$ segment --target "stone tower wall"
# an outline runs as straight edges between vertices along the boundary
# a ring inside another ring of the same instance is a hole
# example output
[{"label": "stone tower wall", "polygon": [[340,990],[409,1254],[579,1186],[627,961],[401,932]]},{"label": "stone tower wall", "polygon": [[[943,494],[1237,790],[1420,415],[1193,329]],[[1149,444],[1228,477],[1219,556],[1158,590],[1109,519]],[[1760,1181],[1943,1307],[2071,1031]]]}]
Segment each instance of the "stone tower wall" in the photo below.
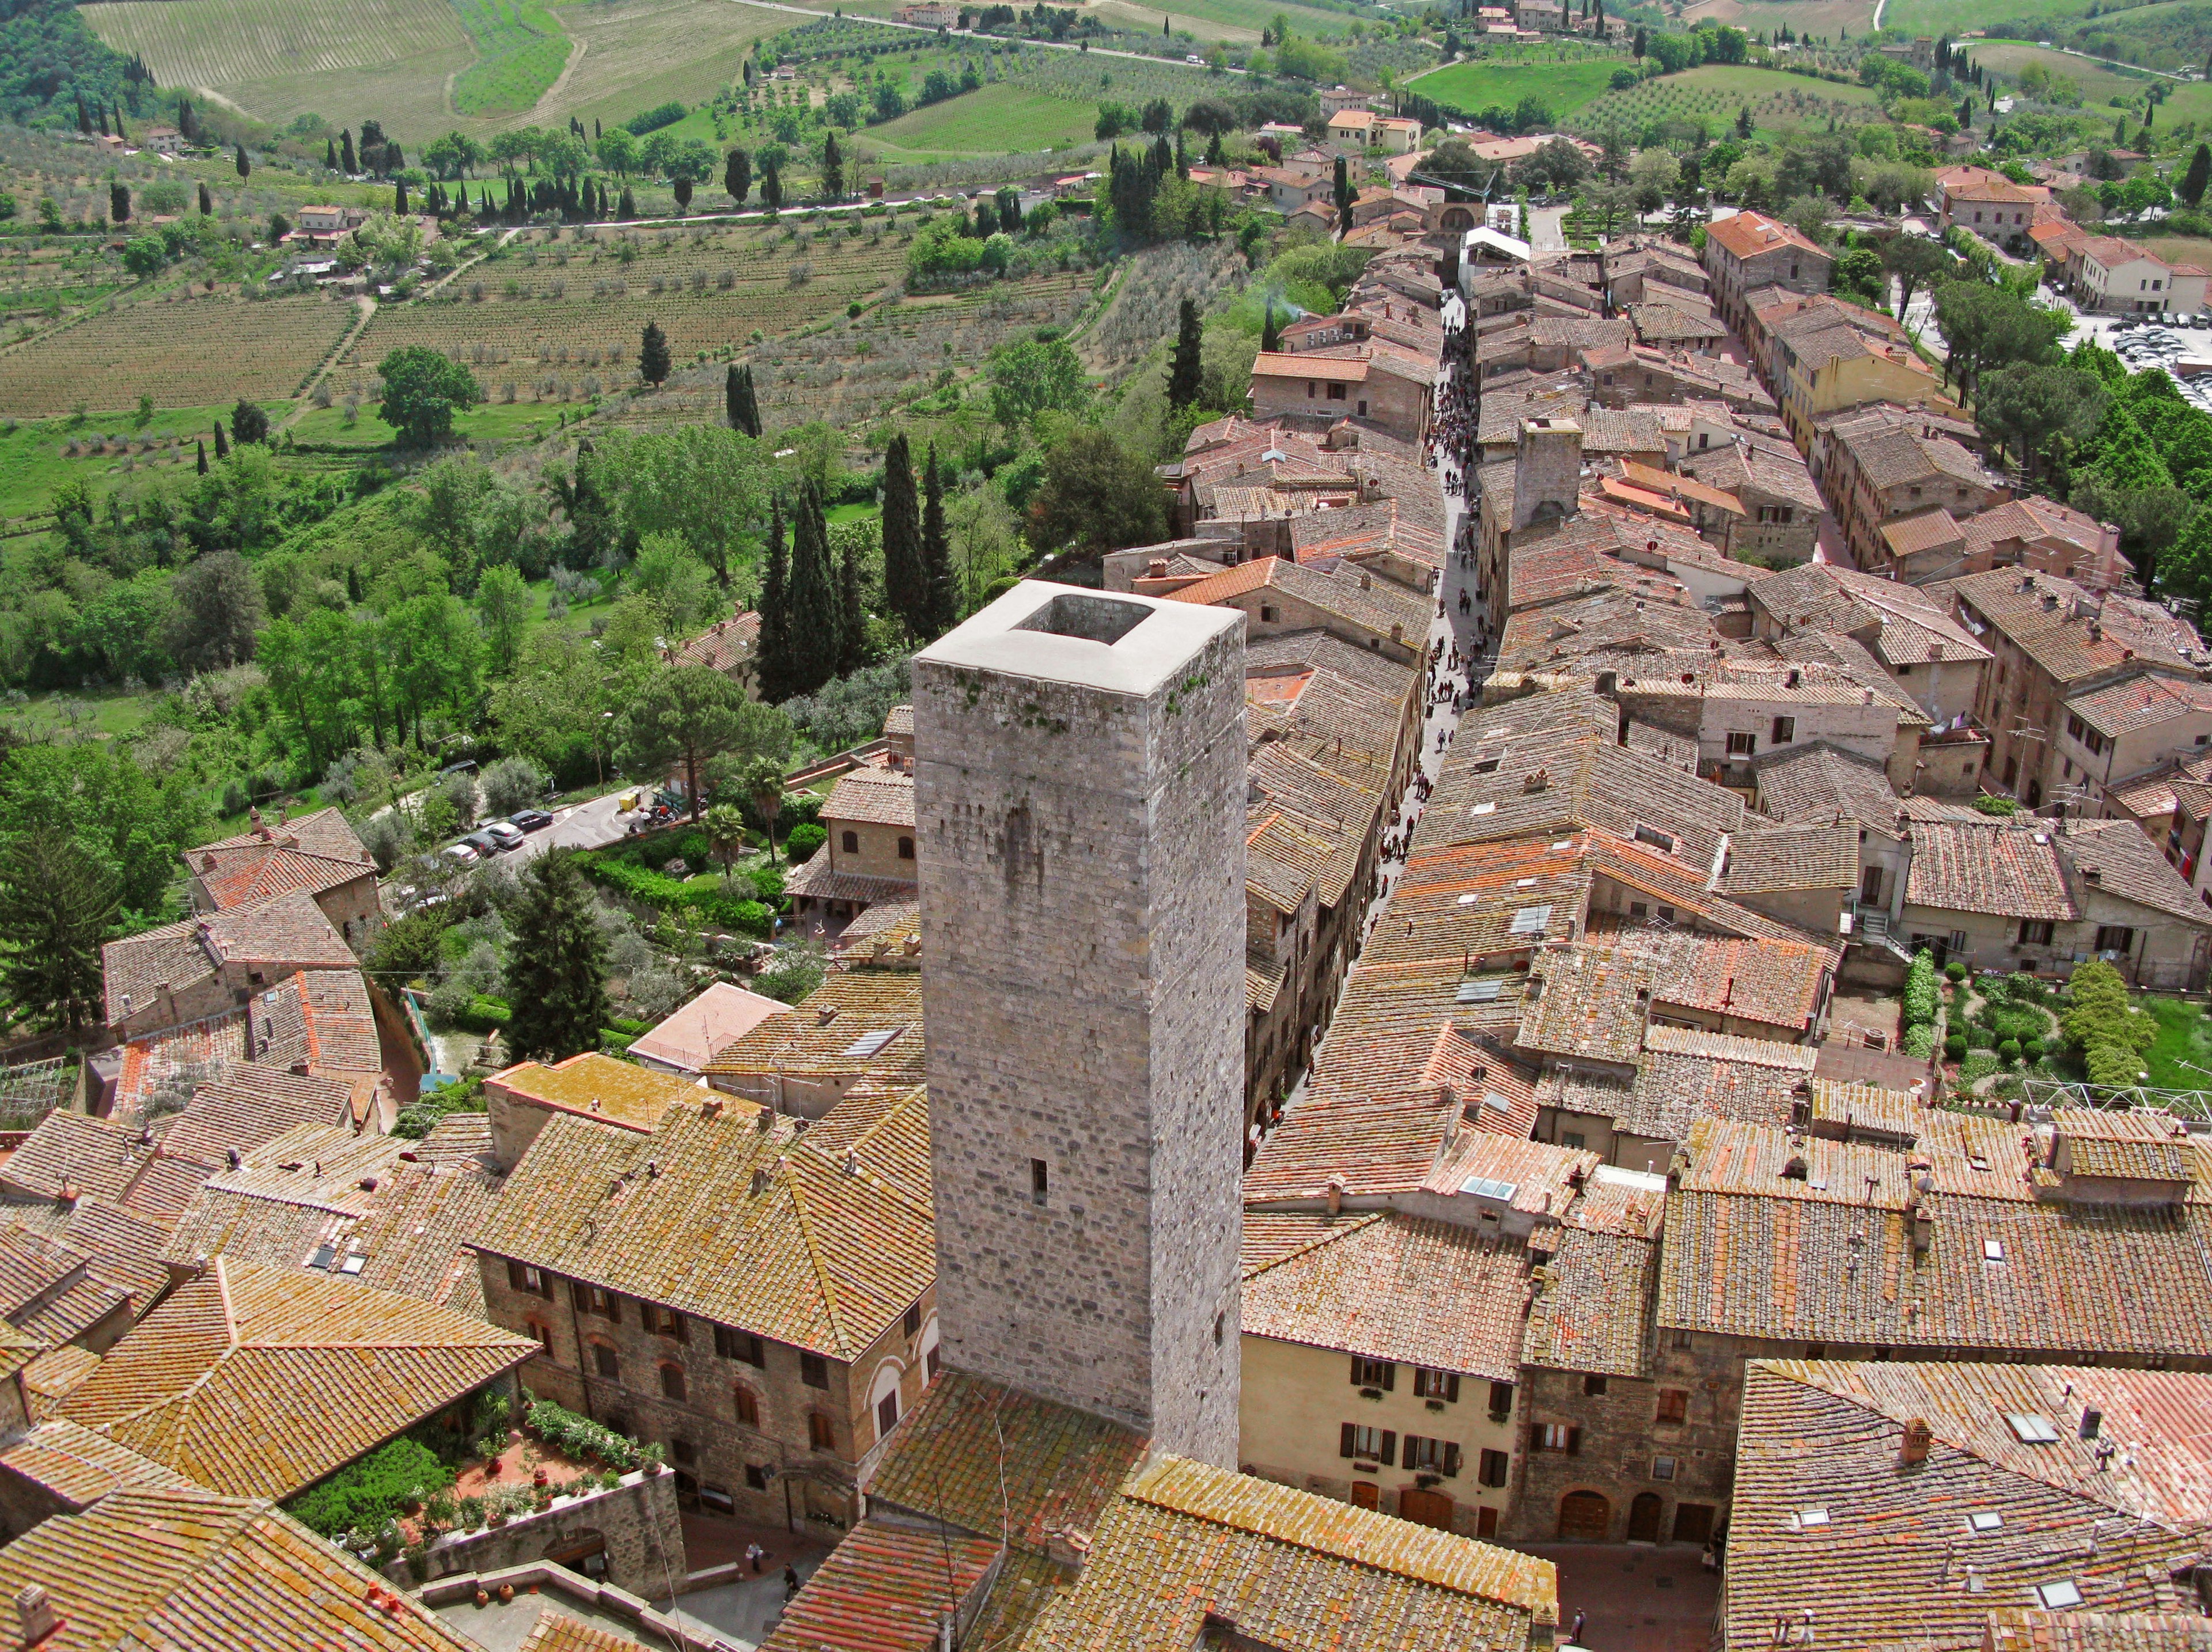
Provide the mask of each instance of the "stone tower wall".
[{"label": "stone tower wall", "polygon": [[[1146,1429],[1166,1449],[1230,1467],[1236,1463],[1243,991],[1245,738],[1242,623],[1193,623],[1188,605],[1170,606],[1191,649],[1139,690],[958,664],[960,631],[915,663],[917,824],[941,1325],[946,1361],[961,1369]],[[1048,653],[1158,642],[1139,629],[1113,645],[1049,638]],[[1033,1200],[1032,1160],[1048,1165],[1046,1202]],[[1033,585],[1001,601],[1035,604]]]}]

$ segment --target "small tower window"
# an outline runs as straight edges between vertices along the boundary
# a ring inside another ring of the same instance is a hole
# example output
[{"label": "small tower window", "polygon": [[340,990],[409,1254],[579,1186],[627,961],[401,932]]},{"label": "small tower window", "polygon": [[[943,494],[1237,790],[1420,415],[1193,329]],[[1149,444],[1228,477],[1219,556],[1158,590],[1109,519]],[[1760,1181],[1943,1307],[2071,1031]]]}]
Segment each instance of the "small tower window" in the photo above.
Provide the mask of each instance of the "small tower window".
[{"label": "small tower window", "polygon": [[1030,1163],[1030,1195],[1033,1205],[1042,1206],[1048,1205],[1049,1190],[1049,1174],[1047,1161],[1042,1158],[1031,1158]]}]

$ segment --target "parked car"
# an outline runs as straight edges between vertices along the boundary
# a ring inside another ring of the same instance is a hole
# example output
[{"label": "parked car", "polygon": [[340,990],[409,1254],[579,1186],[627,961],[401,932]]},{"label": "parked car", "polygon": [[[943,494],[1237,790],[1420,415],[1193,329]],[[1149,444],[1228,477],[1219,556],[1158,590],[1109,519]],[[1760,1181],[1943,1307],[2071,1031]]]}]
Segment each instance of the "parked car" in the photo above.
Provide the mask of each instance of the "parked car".
[{"label": "parked car", "polygon": [[501,852],[506,846],[487,830],[479,830],[465,836],[461,841],[475,851],[478,857],[487,859]]},{"label": "parked car", "polygon": [[548,811],[535,808],[522,810],[509,817],[508,823],[526,833],[544,829],[553,823],[554,817]]},{"label": "parked car", "polygon": [[465,841],[447,847],[441,853],[444,857],[453,859],[458,864],[464,866],[473,865],[481,858],[477,851]]},{"label": "parked car", "polygon": [[485,825],[481,835],[490,837],[503,849],[510,850],[520,845],[525,840],[525,835],[521,829],[507,821],[494,821]]},{"label": "parked car", "polygon": [[479,768],[477,761],[471,758],[460,760],[445,766],[440,770],[441,775],[460,774],[474,775]]}]

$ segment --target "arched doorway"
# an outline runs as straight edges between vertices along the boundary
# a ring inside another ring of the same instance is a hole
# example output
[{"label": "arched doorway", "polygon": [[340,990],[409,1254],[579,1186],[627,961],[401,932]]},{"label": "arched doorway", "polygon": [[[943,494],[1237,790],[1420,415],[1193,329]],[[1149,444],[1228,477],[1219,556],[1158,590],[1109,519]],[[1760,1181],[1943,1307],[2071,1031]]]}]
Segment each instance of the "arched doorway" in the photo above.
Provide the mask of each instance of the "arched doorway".
[{"label": "arched doorway", "polygon": [[1439,228],[1444,230],[1464,232],[1474,228],[1474,216],[1467,208],[1455,206],[1448,209],[1440,215]]},{"label": "arched doorway", "polygon": [[594,1529],[568,1534],[548,1546],[543,1558],[598,1582],[606,1582],[609,1576],[605,1535]]},{"label": "arched doorway", "polygon": [[1561,1541],[1600,1542],[1607,1540],[1610,1526],[1610,1507],[1607,1497],[1595,1491],[1579,1491],[1568,1493],[1561,1499],[1557,1540]]},{"label": "arched doorway", "polygon": [[1662,1500],[1657,1494],[1647,1491],[1638,1495],[1632,1502],[1628,1521],[1627,1541],[1656,1543],[1660,1537],[1663,1511]]},{"label": "arched doorway", "polygon": [[1413,1488],[1405,1488],[1399,1494],[1399,1515],[1401,1519],[1447,1531],[1453,1530],[1454,1504],[1452,1499],[1440,1493]]}]

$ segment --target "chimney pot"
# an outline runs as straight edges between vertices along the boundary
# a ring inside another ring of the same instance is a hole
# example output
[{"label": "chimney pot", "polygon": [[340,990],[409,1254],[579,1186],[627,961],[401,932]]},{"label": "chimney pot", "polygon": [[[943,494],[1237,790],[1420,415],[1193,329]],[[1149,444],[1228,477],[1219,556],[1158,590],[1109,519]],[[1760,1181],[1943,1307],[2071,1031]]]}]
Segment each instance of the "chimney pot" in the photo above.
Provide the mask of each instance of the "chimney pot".
[{"label": "chimney pot", "polygon": [[26,1649],[34,1647],[55,1633],[62,1625],[45,1587],[33,1583],[19,1591],[15,1602],[23,1643]]},{"label": "chimney pot", "polygon": [[1932,1442],[1932,1431],[1925,1420],[1916,1417],[1906,1423],[1899,1453],[1899,1463],[1905,1466],[1915,1465],[1926,1461]]}]

